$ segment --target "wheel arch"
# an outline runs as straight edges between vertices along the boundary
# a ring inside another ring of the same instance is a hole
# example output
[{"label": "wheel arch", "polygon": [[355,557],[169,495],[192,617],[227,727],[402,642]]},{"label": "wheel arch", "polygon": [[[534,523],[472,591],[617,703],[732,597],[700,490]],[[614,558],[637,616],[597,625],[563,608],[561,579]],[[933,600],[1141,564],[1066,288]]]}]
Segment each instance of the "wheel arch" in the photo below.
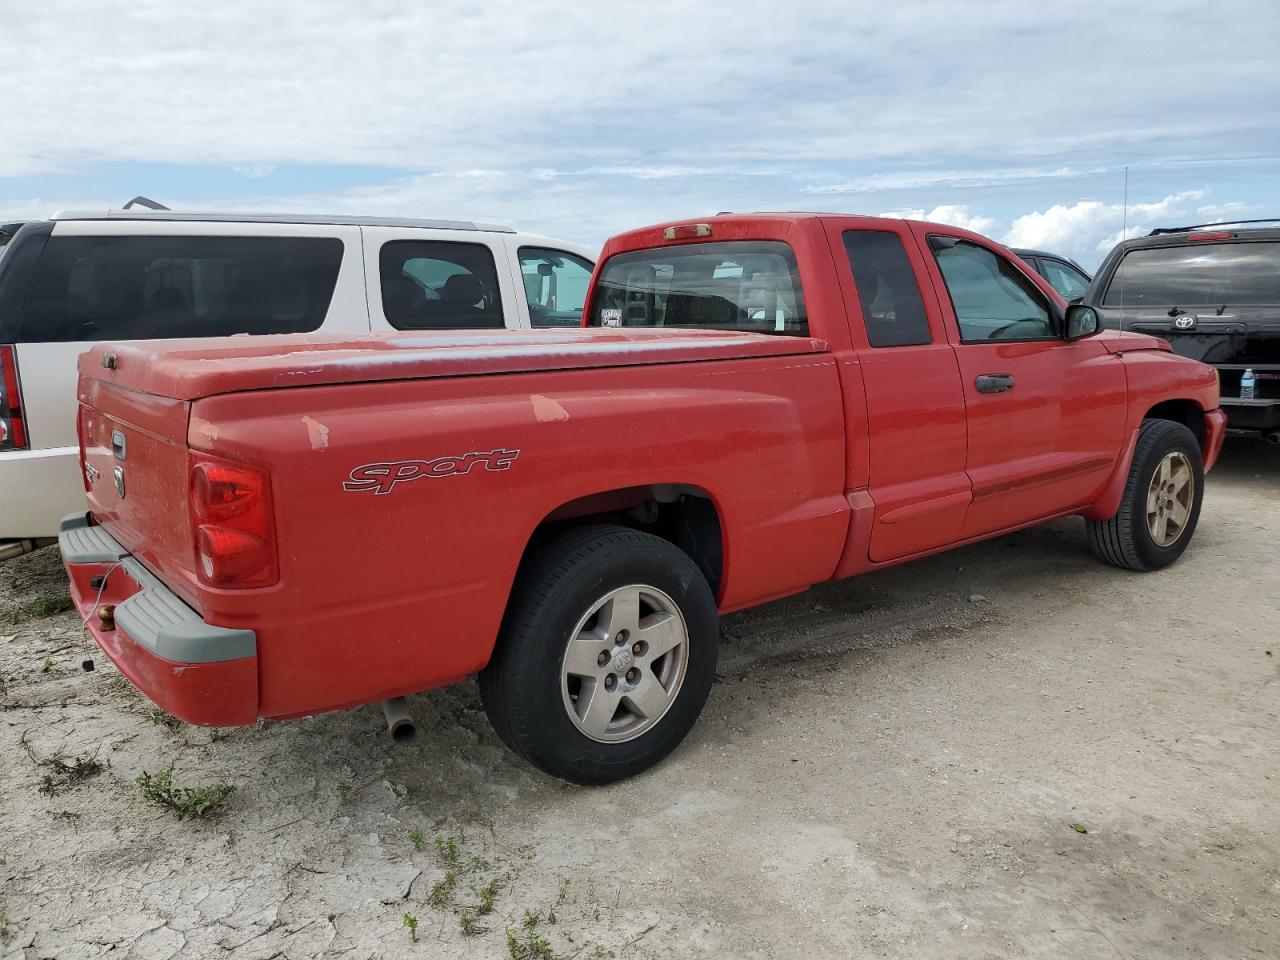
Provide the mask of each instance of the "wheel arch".
[{"label": "wheel arch", "polygon": [[706,578],[714,596],[722,596],[724,577],[724,560],[727,550],[722,507],[711,492],[698,485],[672,483],[642,485],[604,490],[577,497],[550,510],[535,526],[526,543],[520,562],[521,569],[532,550],[548,538],[573,527],[602,522],[622,525],[653,534],[672,543],[690,556]]},{"label": "wheel arch", "polygon": [[1205,412],[1195,400],[1187,398],[1174,398],[1157,403],[1147,410],[1142,420],[1156,419],[1167,420],[1179,423],[1185,426],[1192,432],[1203,451],[1205,440]]}]

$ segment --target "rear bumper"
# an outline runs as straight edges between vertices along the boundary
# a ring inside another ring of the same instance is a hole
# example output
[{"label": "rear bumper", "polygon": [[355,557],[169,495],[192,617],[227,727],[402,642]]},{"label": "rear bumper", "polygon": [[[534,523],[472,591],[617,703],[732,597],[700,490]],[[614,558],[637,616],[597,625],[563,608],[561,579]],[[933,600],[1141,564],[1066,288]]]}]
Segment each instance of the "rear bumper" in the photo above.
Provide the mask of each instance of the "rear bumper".
[{"label": "rear bumper", "polygon": [[1205,412],[1204,423],[1204,447],[1202,451],[1204,471],[1208,472],[1215,464],[1221,451],[1228,423],[1228,416],[1221,408]]},{"label": "rear bumper", "polygon": [[58,535],[60,519],[71,510],[84,509],[85,494],[76,446],[34,450],[6,451],[0,455],[0,539],[52,538]]},{"label": "rear bumper", "polygon": [[[168,713],[190,723],[208,726],[234,726],[254,723],[258,714],[258,664],[255,632],[209,625],[116,542],[105,529],[91,525],[83,513],[63,518],[58,542],[71,583],[71,594],[82,620],[109,660],[145,695]],[[106,628],[96,612],[104,606],[114,605],[114,627]]]},{"label": "rear bumper", "polygon": [[1252,430],[1265,431],[1280,428],[1280,399],[1263,399],[1247,400],[1223,397],[1220,402],[1231,430]]}]

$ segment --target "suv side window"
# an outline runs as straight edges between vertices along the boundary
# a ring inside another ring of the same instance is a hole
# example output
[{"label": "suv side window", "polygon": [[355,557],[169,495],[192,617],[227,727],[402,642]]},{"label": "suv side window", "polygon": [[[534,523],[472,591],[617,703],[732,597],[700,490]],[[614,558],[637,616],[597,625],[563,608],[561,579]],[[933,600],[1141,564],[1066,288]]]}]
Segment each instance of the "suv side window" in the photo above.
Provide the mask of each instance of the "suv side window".
[{"label": "suv side window", "polygon": [[379,256],[383,311],[389,323],[397,329],[406,330],[503,328],[504,323],[495,261],[489,248],[483,244],[442,241],[390,241],[382,246]]},{"label": "suv side window", "polygon": [[928,321],[916,278],[900,236],[890,231],[846,231],[843,235],[843,243],[857,290],[869,343],[873,347],[885,347],[927,344],[933,342]]},{"label": "suv side window", "polygon": [[1066,300],[1070,301],[1084,295],[1089,285],[1089,279],[1079,271],[1064,262],[1046,258],[1040,260],[1043,274],[1053,288]]},{"label": "suv side window", "polygon": [[20,325],[22,342],[70,342],[307,332],[319,329],[327,313],[343,257],[344,242],[336,237],[207,236],[172,235],[54,236],[50,238],[35,272]]},{"label": "suv side window", "polygon": [[573,327],[579,325],[593,267],[589,261],[565,251],[534,247],[520,247],[518,253],[522,281],[532,327]]},{"label": "suv side window", "polygon": [[930,244],[943,277],[954,308],[963,342],[1038,340],[1056,338],[1051,313],[1044,299],[1027,278],[1008,261],[982,246],[965,241],[934,236],[930,238]]}]

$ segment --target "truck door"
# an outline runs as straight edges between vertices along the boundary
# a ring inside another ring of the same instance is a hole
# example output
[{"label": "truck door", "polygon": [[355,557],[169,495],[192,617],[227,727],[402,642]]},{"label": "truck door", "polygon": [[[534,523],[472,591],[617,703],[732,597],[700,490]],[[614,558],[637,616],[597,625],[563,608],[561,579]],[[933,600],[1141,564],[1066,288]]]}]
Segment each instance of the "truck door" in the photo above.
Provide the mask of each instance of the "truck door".
[{"label": "truck door", "polygon": [[966,539],[1023,524],[1090,503],[1111,474],[1122,446],[1126,404],[1126,382],[1122,363],[1094,338],[1068,342],[1061,339],[1062,306],[1044,283],[1032,279],[997,248],[969,234],[913,222],[918,248],[924,253],[946,318],[961,376],[968,419],[967,471],[972,484],[972,499],[960,535]]},{"label": "truck door", "polygon": [[877,219],[873,229],[860,228],[857,218],[825,220],[829,244],[835,257],[866,397],[868,445],[868,492],[875,505],[867,559],[880,563],[951,543],[959,537],[970,499],[970,483],[966,470],[966,428],[963,392],[956,360],[924,260],[906,225],[888,225]]}]

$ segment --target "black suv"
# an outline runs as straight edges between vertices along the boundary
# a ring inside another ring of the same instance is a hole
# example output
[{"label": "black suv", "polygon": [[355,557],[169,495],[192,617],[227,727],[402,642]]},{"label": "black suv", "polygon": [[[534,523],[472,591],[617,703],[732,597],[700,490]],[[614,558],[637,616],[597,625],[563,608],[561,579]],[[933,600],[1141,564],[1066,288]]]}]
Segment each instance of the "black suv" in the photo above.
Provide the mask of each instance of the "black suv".
[{"label": "black suv", "polygon": [[[1168,340],[1177,354],[1210,363],[1219,371],[1222,406],[1231,429],[1258,432],[1272,444],[1280,444],[1280,227],[1263,228],[1243,226],[1256,223],[1280,224],[1280,220],[1206,224],[1154,230],[1146,237],[1121,242],[1105,257],[1083,300],[1098,310],[1106,327],[1154,334]],[[1241,380],[1247,369],[1256,377],[1253,399],[1241,398]]]}]

